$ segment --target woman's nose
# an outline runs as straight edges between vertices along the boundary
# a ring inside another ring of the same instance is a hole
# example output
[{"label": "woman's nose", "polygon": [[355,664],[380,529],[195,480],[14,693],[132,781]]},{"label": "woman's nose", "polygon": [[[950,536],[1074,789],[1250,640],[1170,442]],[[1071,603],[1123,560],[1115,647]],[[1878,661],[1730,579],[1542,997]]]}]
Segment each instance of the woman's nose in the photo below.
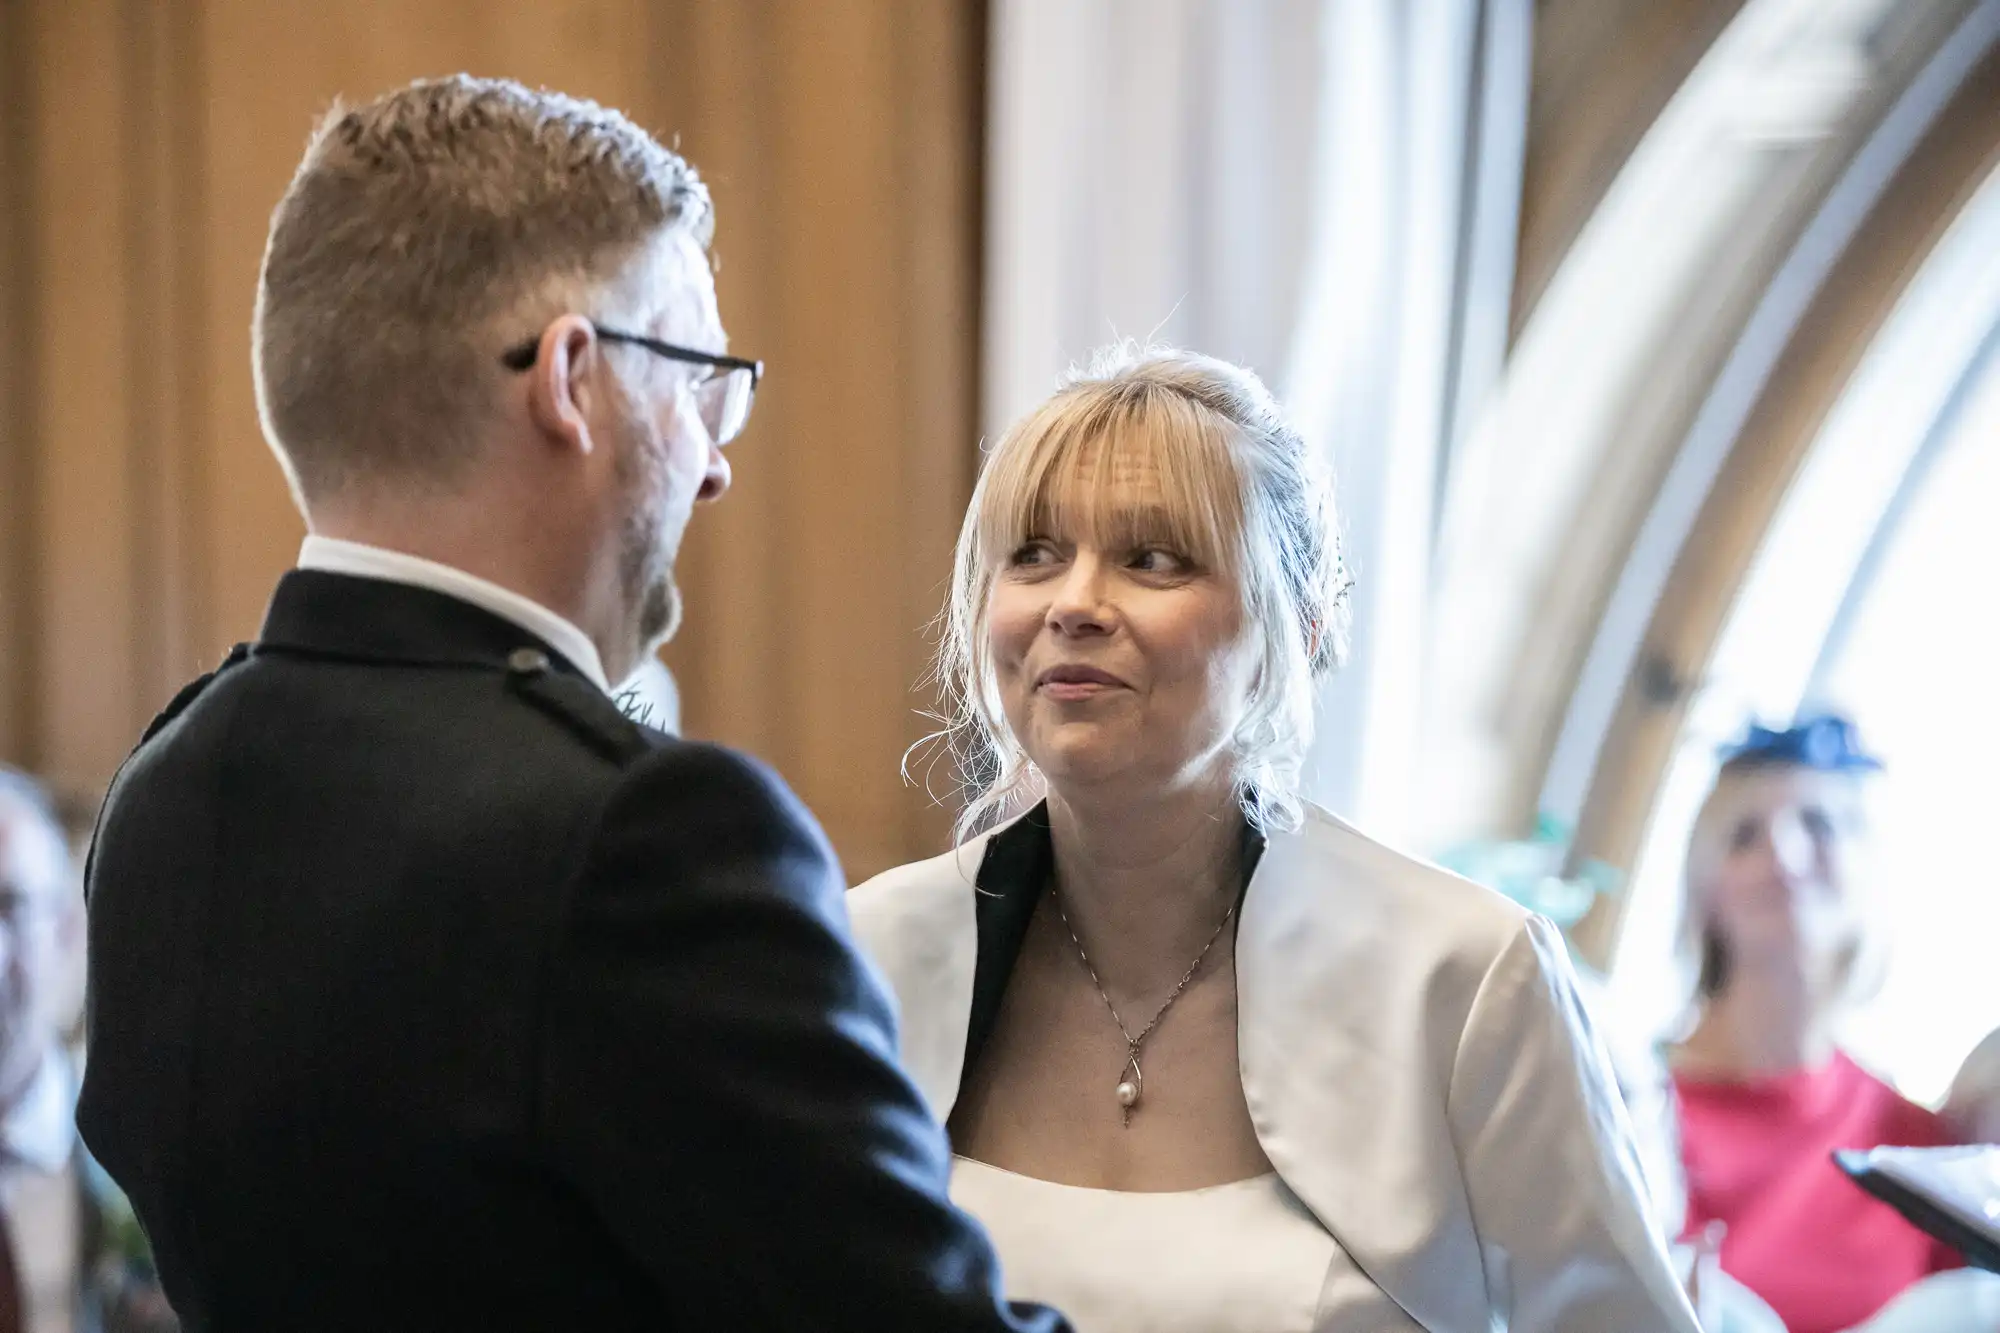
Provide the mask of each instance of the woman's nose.
[{"label": "woman's nose", "polygon": [[1055,585],[1047,617],[1048,624],[1062,633],[1076,635],[1108,632],[1113,614],[1106,601],[1105,570],[1101,561],[1091,554],[1080,551]]},{"label": "woman's nose", "polygon": [[1767,843],[1772,866],[1777,875],[1788,884],[1796,884],[1809,878],[1813,871],[1815,852],[1813,836],[1798,817],[1785,817],[1774,821],[1769,831]]}]

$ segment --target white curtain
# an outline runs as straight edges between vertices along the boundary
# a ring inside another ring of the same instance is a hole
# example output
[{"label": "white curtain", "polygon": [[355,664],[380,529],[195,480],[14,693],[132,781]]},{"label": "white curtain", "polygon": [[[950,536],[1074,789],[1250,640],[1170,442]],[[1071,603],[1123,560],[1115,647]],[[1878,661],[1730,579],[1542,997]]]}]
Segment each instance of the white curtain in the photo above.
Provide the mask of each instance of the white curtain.
[{"label": "white curtain", "polygon": [[1309,233],[1310,176],[1320,110],[1320,0],[996,0],[992,23],[982,422],[988,437],[1049,393],[1063,369],[1114,337],[1151,337],[1239,361],[1276,383],[1288,360]]},{"label": "white curtain", "polygon": [[1263,375],[1338,469],[1356,587],[1355,655],[1324,696],[1311,782],[1314,797],[1391,838],[1401,834],[1412,793],[1423,628],[1436,497],[1453,438],[1494,375],[1504,349],[1527,92],[1529,0],[997,0],[993,8],[982,422],[988,438],[1050,391],[1063,368],[1115,336],[1151,337],[1238,361]]}]

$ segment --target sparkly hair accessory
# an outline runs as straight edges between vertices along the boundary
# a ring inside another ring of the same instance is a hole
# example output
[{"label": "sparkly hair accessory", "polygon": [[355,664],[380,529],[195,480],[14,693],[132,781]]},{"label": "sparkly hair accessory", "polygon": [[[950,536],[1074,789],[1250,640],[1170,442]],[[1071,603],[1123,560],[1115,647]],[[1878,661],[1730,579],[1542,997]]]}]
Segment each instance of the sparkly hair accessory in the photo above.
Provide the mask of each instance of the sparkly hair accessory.
[{"label": "sparkly hair accessory", "polygon": [[1737,768],[1776,765],[1791,765],[1824,772],[1858,773],[1879,771],[1884,765],[1861,747],[1857,730],[1850,720],[1836,713],[1821,713],[1799,718],[1789,729],[1777,730],[1752,723],[1744,737],[1722,748],[1719,755],[1725,766]]}]

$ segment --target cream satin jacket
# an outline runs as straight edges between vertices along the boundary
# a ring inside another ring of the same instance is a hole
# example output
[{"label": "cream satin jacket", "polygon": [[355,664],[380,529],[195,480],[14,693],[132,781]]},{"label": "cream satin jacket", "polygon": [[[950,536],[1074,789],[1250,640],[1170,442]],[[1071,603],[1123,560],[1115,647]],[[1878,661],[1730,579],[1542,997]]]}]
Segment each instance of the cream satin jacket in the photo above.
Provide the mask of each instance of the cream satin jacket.
[{"label": "cream satin jacket", "polygon": [[[1245,889],[1236,942],[1240,1076],[1261,1147],[1284,1180],[1368,1276],[1429,1333],[1697,1333],[1697,1324],[1642,1202],[1642,1179],[1629,1124],[1555,927],[1501,896],[1395,852],[1312,807],[1300,832],[1271,835]],[[1027,817],[941,857],[887,871],[849,894],[854,931],[899,998],[902,1058],[940,1121],[954,1106],[978,1009],[991,1015],[1042,882],[995,863],[1047,854],[1047,832]]]}]

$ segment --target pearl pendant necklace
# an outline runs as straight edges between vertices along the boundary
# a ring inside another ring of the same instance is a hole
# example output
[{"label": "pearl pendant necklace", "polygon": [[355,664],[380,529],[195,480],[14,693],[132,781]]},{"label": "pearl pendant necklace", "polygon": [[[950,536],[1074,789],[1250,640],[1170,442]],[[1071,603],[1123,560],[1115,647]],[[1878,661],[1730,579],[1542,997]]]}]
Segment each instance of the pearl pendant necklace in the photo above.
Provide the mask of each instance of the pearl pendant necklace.
[{"label": "pearl pendant necklace", "polygon": [[1114,1089],[1114,1097],[1121,1110],[1123,1125],[1129,1129],[1132,1112],[1142,1099],[1144,1078],[1139,1062],[1140,1047],[1152,1034],[1166,1013],[1187,989],[1208,954],[1234,914],[1236,903],[1232,902],[1206,943],[1152,1018],[1136,1036],[1126,1026],[1103,986],[1077,933],[1067,917],[1060,896],[1051,880],[1050,895],[1081,962],[1126,1043],[1127,1057],[1120,1069],[1120,1078]]},{"label": "pearl pendant necklace", "polygon": [[1138,1062],[1136,1044],[1128,1037],[1128,1058],[1125,1070],[1131,1077],[1120,1080],[1115,1089],[1115,1097],[1122,1110],[1125,1122],[1129,1125],[1131,1111],[1138,1103],[1143,1091],[1143,1075]]}]

